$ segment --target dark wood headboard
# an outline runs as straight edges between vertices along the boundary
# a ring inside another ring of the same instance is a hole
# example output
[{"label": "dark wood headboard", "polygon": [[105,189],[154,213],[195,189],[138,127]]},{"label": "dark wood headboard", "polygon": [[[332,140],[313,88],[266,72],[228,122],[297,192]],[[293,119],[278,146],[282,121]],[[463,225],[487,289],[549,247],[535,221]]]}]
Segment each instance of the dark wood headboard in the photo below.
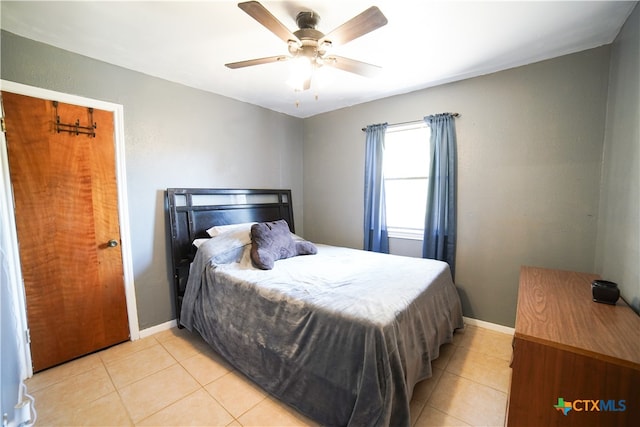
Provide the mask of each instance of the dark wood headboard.
[{"label": "dark wood headboard", "polygon": [[267,189],[214,189],[192,188],[167,188],[166,193],[168,217],[170,228],[170,234],[172,265],[172,274],[174,282],[176,317],[179,328],[181,304],[188,278],[189,267],[195,255],[194,239],[208,237],[206,230],[215,225],[222,225],[251,222],[261,222],[285,219],[289,225],[291,231],[295,233],[291,194],[291,190]]}]

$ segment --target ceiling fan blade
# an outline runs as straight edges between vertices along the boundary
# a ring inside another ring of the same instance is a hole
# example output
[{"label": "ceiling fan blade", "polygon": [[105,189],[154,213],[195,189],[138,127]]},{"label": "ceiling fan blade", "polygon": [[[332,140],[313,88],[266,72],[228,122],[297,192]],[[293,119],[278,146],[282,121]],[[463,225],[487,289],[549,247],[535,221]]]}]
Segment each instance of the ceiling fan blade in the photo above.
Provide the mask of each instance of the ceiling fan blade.
[{"label": "ceiling fan blade", "polygon": [[255,59],[242,61],[231,63],[225,64],[225,66],[232,69],[236,69],[251,66],[264,64],[283,61],[290,59],[288,56],[279,55],[281,56],[274,56]]},{"label": "ceiling fan blade", "polygon": [[294,41],[301,43],[299,39],[264,7],[258,1],[246,1],[248,2],[239,3],[237,6],[285,42]]},{"label": "ceiling fan blade", "polygon": [[366,34],[387,24],[387,19],[376,6],[373,6],[346,22],[323,37],[318,42],[319,45],[326,41],[330,42],[334,45],[344,44]]},{"label": "ceiling fan blade", "polygon": [[375,77],[381,72],[382,68],[378,66],[371,64],[343,57],[333,55],[324,58],[324,64],[338,69],[367,77]]}]

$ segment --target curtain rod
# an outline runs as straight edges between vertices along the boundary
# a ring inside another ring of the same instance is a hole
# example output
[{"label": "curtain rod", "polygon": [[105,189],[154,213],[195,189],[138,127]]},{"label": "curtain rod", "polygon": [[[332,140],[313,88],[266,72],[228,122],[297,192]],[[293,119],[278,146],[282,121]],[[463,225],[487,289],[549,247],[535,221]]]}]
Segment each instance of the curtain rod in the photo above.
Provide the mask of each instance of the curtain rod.
[{"label": "curtain rod", "polygon": [[[389,124],[388,127],[401,126],[401,125],[418,124],[424,122],[423,120],[417,120],[413,121],[401,122],[399,123]],[[450,114],[454,117],[460,117],[460,114],[458,113],[448,113]],[[366,131],[366,127],[364,127],[360,130],[365,131]]]}]

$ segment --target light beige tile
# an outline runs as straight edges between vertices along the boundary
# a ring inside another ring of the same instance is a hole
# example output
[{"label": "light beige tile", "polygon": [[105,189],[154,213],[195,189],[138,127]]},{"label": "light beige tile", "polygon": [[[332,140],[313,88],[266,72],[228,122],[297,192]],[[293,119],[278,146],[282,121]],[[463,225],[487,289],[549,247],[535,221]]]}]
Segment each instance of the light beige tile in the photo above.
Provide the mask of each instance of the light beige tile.
[{"label": "light beige tile", "polygon": [[443,372],[443,370],[436,368],[432,368],[433,373],[432,377],[424,380],[415,385],[413,392],[412,399],[417,401],[426,402],[431,395],[433,391],[437,386],[439,380]]},{"label": "light beige tile", "polygon": [[73,418],[75,409],[62,410],[52,411],[49,410],[45,413],[41,413],[40,404],[36,404],[37,412],[37,419],[35,425],[36,427],[73,426]]},{"label": "light beige tile", "polygon": [[487,336],[487,345],[491,350],[487,353],[497,357],[498,357],[510,363],[512,359],[513,349],[513,335],[505,334],[494,332],[490,332]]},{"label": "light beige tile", "polygon": [[512,350],[512,344],[513,336],[508,334],[497,332],[483,328],[477,327],[467,326],[464,333],[459,334],[459,338],[453,340],[459,347],[471,348],[475,351],[480,352],[509,361],[511,360]]},{"label": "light beige tile", "polygon": [[[133,420],[147,425],[202,424],[203,417],[209,420],[220,418],[215,424],[241,427],[240,419],[248,425],[314,425],[313,421],[271,397],[239,373],[213,352],[199,336],[184,329],[174,328],[141,340],[122,344],[101,352],[37,374],[27,381],[28,389],[36,399],[39,416],[37,425],[129,425]],[[411,403],[411,420],[417,426],[446,425],[503,425],[506,406],[506,393],[508,382],[501,366],[507,366],[511,356],[511,336],[469,325],[464,332],[455,332],[453,343],[441,346],[439,358],[432,362],[434,376],[416,385]],[[115,382],[129,384],[120,386],[122,400],[114,390],[113,384],[102,362],[114,373]],[[193,418],[185,418],[182,408],[193,408],[187,411]],[[227,407],[222,413],[218,412],[219,407]],[[199,385],[205,385],[206,395]]]},{"label": "light beige tile", "polygon": [[214,399],[204,390],[200,388],[193,393],[181,399],[138,423],[139,426],[225,426],[233,422],[234,418]]},{"label": "light beige tile", "polygon": [[68,425],[81,426],[132,426],[133,424],[117,392],[113,392],[78,409],[74,412],[73,421]]},{"label": "light beige tile", "polygon": [[184,328],[173,327],[167,330],[162,331],[155,334],[152,336],[160,342],[166,341],[166,340],[178,337],[189,339],[195,336],[200,336],[195,332],[191,332]]},{"label": "light beige tile", "polygon": [[503,426],[505,417],[507,394],[445,371],[440,379],[438,386],[429,399],[427,404],[449,415],[475,426]]},{"label": "light beige tile", "polygon": [[439,354],[438,358],[432,361],[432,367],[444,370],[451,357],[457,348],[457,346],[451,343],[441,345],[439,350]]},{"label": "light beige tile", "polygon": [[98,354],[102,360],[107,365],[116,362],[121,359],[130,356],[135,353],[158,344],[158,341],[153,336],[133,341],[123,343],[105,350],[99,353]]},{"label": "light beige tile", "polygon": [[66,423],[72,422],[73,415],[73,411],[114,391],[115,389],[104,367],[101,364],[98,368],[73,376],[31,394],[37,400],[35,405],[41,425],[46,425],[54,420],[62,420]]},{"label": "light beige tile", "polygon": [[239,423],[246,427],[266,427],[275,426],[279,427],[292,426],[317,426],[318,424],[273,398],[268,397],[238,418]]},{"label": "light beige tile", "polygon": [[182,366],[176,363],[170,367],[146,377],[121,389],[120,394],[125,406],[134,422],[138,422],[165,407],[192,393],[199,388],[199,384],[188,373]]},{"label": "light beige tile", "polygon": [[447,366],[446,371],[507,393],[509,389],[511,374],[511,369],[508,362],[503,359],[495,357],[476,351],[473,349],[461,347],[455,353]]},{"label": "light beige tile", "polygon": [[229,364],[220,357],[211,352],[209,353],[199,353],[181,361],[182,366],[203,386],[208,384],[229,372],[233,369]]},{"label": "light beige tile", "polygon": [[[180,335],[181,331],[184,331],[184,329],[180,329],[176,327],[174,327],[167,330],[163,330],[152,335],[158,342],[162,342],[168,339],[170,339],[175,338],[175,337]],[[190,331],[185,331],[188,332]]]},{"label": "light beige tile", "polygon": [[460,345],[464,341],[472,337],[468,336],[474,334],[477,328],[477,327],[471,325],[465,324],[464,328],[456,330],[453,335],[452,343],[457,346]]},{"label": "light beige tile", "polygon": [[425,406],[425,402],[421,401],[411,400],[410,405],[410,415],[411,425],[413,426],[416,422],[421,413],[424,406]]},{"label": "light beige tile", "polygon": [[470,425],[454,417],[427,405],[426,404],[420,416],[414,425],[414,427],[431,427],[454,426],[468,426]]},{"label": "light beige tile", "polygon": [[176,360],[181,361],[192,356],[205,351],[208,349],[208,345],[198,336],[183,336],[166,339],[162,341],[161,344]]},{"label": "light beige tile", "polygon": [[156,342],[156,344],[136,352],[107,365],[107,369],[117,389],[119,389],[154,373],[162,370],[176,363],[176,361],[161,345]]},{"label": "light beige tile", "polygon": [[238,417],[266,398],[266,393],[237,372],[232,371],[204,387],[205,389],[235,417]]},{"label": "light beige tile", "polygon": [[66,363],[58,366],[38,373],[26,381],[29,392],[34,392],[54,384],[65,380],[73,376],[98,368],[102,366],[102,362],[97,354],[93,354]]}]

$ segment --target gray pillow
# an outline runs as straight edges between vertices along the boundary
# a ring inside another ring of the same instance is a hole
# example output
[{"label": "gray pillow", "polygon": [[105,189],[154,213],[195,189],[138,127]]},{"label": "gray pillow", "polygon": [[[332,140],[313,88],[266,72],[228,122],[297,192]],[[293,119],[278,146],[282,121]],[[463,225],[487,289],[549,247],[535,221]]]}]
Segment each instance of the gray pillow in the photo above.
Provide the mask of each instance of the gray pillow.
[{"label": "gray pillow", "polygon": [[278,221],[258,223],[251,226],[251,237],[252,245],[250,253],[253,264],[258,268],[265,270],[273,269],[275,261],[300,255],[314,254],[317,253],[317,249],[313,243],[306,241],[295,241],[287,223],[284,219]]}]

